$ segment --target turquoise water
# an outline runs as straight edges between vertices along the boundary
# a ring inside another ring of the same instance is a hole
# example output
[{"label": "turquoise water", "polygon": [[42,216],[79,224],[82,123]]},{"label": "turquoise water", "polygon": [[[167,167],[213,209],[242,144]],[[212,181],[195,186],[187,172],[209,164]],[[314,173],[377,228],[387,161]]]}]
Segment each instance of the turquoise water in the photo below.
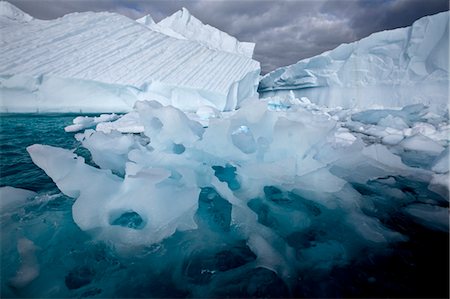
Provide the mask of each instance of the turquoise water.
[{"label": "turquoise water", "polygon": [[[73,137],[73,133],[64,133],[64,127],[72,123],[73,116],[2,115],[0,129],[0,185],[29,189],[39,193],[35,198],[11,213],[1,215],[1,297],[43,297],[47,298],[84,297],[106,298],[117,297],[171,297],[422,297],[448,297],[448,233],[429,230],[413,222],[403,214],[381,204],[375,216],[386,226],[405,235],[409,241],[378,246],[354,246],[353,250],[359,252],[347,263],[330,263],[337,256],[330,256],[325,249],[320,267],[309,264],[307,252],[318,243],[339,240],[346,227],[339,221],[339,216],[306,198],[292,198],[296,195],[268,186],[264,188],[265,197],[250,200],[249,205],[258,215],[260,222],[270,227],[277,224],[265,208],[269,202],[281,208],[302,210],[312,215],[313,223],[307,233],[286,235],[286,240],[296,251],[302,263],[290,287],[271,270],[254,266],[256,256],[239,236],[234,235],[230,229],[231,205],[211,188],[203,188],[199,198],[199,208],[196,215],[197,230],[179,232],[158,244],[136,248],[122,248],[118,245],[96,241],[95,232],[82,232],[72,220],[71,209],[74,200],[62,195],[45,173],[33,164],[26,151],[27,146],[37,143],[52,145],[75,150],[92,164],[89,154]],[[16,242],[21,238],[27,238],[37,246],[36,255],[40,275],[24,288],[13,287],[10,281],[21,265]],[[428,192],[425,186],[396,177],[398,188],[413,198],[436,196]],[[232,167],[214,167],[216,176],[233,190],[241,188]],[[377,184],[352,186],[367,198],[377,196]],[[141,219],[130,213],[116,221],[118,225],[139,227]]]},{"label": "turquoise water", "polygon": [[[43,171],[32,163],[31,159],[26,151],[26,147],[33,144],[44,144],[71,149],[79,148],[80,143],[73,138],[74,134],[65,132],[64,127],[71,124],[75,116],[71,115],[61,116],[11,115],[2,115],[0,118],[0,153],[1,177],[0,186],[10,186],[37,191],[50,190],[56,188],[55,184],[52,181]],[[86,155],[87,151],[81,151]]]}]

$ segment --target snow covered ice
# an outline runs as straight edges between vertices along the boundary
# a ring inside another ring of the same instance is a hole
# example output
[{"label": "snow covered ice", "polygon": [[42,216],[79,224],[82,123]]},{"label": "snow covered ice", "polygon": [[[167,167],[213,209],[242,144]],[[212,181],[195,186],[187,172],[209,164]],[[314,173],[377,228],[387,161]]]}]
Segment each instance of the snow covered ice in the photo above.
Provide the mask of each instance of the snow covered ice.
[{"label": "snow covered ice", "polygon": [[[252,50],[245,55],[235,52],[247,46],[212,27],[190,18],[189,27],[191,34],[185,33],[186,39],[174,38],[156,31],[122,15],[111,13],[74,13],[55,20],[44,21],[25,17],[8,3],[2,1],[0,5],[5,14],[0,16],[1,47],[0,52],[0,94],[2,99],[0,106],[1,112],[129,112],[137,100],[155,99],[165,104],[169,104],[187,111],[195,111],[202,106],[208,106],[221,110],[234,110],[245,98],[255,96],[260,70],[259,63],[251,59]],[[206,46],[192,38],[198,32],[215,36],[219,39],[209,39],[218,43],[219,47]],[[234,45],[237,50],[221,51],[228,45]],[[178,29],[176,19],[171,24]]]},{"label": "snow covered ice", "polygon": [[183,8],[172,15],[162,20],[156,24],[153,20],[150,15],[147,15],[137,20],[137,21],[150,27],[151,29],[176,38],[183,39],[194,40],[210,48],[244,56],[252,59],[255,43],[240,42],[235,38],[209,25],[205,25],[199,20],[190,14],[190,13],[187,9]]},{"label": "snow covered ice", "polygon": [[419,103],[430,106],[434,109],[447,109],[449,94],[448,88],[449,82],[449,28],[449,12],[443,12],[436,15],[428,16],[418,20],[410,27],[403,28],[375,33],[358,41],[347,44],[343,44],[332,50],[289,66],[280,68],[267,74],[261,79],[259,90],[269,96],[278,93],[282,94],[284,90],[295,90],[298,97],[306,96],[317,103],[331,107],[340,106],[346,108],[399,108],[409,105]]},{"label": "snow covered ice", "polygon": [[[450,128],[447,103],[448,89],[448,19],[448,12],[417,20],[412,27],[379,33],[266,75],[259,82],[263,97],[257,98],[259,63],[251,59],[254,47],[199,21],[184,8],[156,24],[149,15],[135,21],[113,13],[74,13],[53,21],[34,20],[8,3],[0,2],[2,40],[1,111],[16,112],[105,112],[98,116],[77,116],[64,129],[72,144],[56,146],[58,142],[27,145],[26,150],[33,162],[56,184],[52,190],[31,190],[0,186],[2,243],[2,294],[6,297],[316,297],[412,296],[428,288],[404,273],[437,277],[427,271],[442,264],[443,240],[448,241],[449,153]],[[74,56],[60,62],[57,54],[71,49],[80,55],[76,64]],[[414,98],[404,92],[417,84]],[[133,71],[120,72],[125,65],[134,65]],[[32,46],[44,42],[50,45],[46,49]],[[94,65],[89,57],[105,57]],[[73,95],[61,98],[62,92],[74,91]],[[94,44],[89,40],[110,34]],[[41,30],[52,35],[29,34]],[[48,55],[37,55],[43,50],[51,50]],[[350,95],[358,89],[359,98]]]}]

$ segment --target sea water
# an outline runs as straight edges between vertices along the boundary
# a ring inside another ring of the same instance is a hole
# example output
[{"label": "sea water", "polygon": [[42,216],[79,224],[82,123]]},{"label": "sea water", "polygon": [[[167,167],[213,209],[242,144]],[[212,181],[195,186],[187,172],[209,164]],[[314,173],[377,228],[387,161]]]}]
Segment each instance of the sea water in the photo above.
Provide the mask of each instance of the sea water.
[{"label": "sea water", "polygon": [[[44,116],[38,115],[2,115],[0,129],[0,186],[11,186],[36,191],[38,195],[11,213],[1,213],[1,297],[155,297],[373,297],[448,297],[448,233],[430,230],[413,222],[399,213],[378,216],[384,225],[407,236],[407,241],[365,248],[345,263],[325,263],[340,257],[328,255],[332,250],[322,249],[323,261],[320,267],[308,263],[308,250],[317,246],[317,240],[333,246],[332,233],[316,228],[298,236],[291,235],[286,242],[297,249],[304,262],[288,286],[274,271],[254,265],[256,257],[244,241],[229,232],[231,205],[211,188],[203,188],[199,198],[199,207],[196,218],[199,229],[177,233],[157,244],[135,248],[128,248],[96,240],[95,232],[82,232],[73,221],[71,209],[74,200],[61,194],[54,183],[30,159],[25,147],[36,143],[47,144],[74,150],[90,164],[95,166],[88,152],[74,139],[73,134],[64,132],[64,127],[72,123],[73,115]],[[34,246],[35,263],[24,268],[25,262],[18,252],[18,242],[25,239],[31,241]],[[38,276],[26,285],[18,287],[12,279],[26,273],[21,271],[38,271]],[[331,216],[304,201],[304,208],[321,213],[326,229],[339,229],[338,225],[333,228]],[[216,168],[216,177],[235,186],[233,171]],[[413,197],[427,188],[414,182],[403,182]],[[139,219],[130,214],[127,219],[119,219],[118,225],[139,225]],[[354,186],[361,194],[370,193],[374,186]],[[265,191],[267,198],[276,197],[279,192],[268,187]],[[256,211],[259,200],[253,200],[249,204]]]}]

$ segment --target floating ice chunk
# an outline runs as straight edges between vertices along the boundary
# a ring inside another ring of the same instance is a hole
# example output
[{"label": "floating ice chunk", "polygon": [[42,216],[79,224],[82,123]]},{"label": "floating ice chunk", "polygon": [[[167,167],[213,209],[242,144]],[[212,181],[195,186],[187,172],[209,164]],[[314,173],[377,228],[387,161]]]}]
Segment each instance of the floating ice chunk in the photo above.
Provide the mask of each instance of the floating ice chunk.
[{"label": "floating ice chunk", "polygon": [[391,115],[389,115],[379,120],[378,123],[379,126],[395,128],[396,129],[402,129],[409,128],[408,124],[400,117]]},{"label": "floating ice chunk", "polygon": [[[94,184],[103,185],[108,190],[113,191],[117,189],[111,187],[121,180],[115,176],[108,170],[102,170],[91,167],[85,164],[83,158],[72,153],[72,151],[60,148],[36,144],[26,148],[34,163],[45,171],[48,176],[53,180],[61,191],[68,196],[76,198],[80,195],[80,191],[85,188]],[[98,198],[105,198],[103,195]]]},{"label": "floating ice chunk", "polygon": [[445,173],[449,172],[449,166],[450,162],[449,153],[449,148],[447,147],[436,159],[432,167],[432,171],[436,172],[437,173]]},{"label": "floating ice chunk", "polygon": [[256,265],[264,267],[277,273],[283,275],[283,274],[287,275],[286,270],[290,268],[283,254],[279,252],[272,246],[273,242],[268,241],[261,236],[257,234],[253,234],[249,236],[248,245],[253,252],[257,255]]},{"label": "floating ice chunk", "polygon": [[201,120],[208,120],[212,118],[217,118],[221,116],[221,112],[216,109],[210,106],[202,106],[197,109],[196,114]]},{"label": "floating ice chunk", "polygon": [[404,236],[397,232],[392,231],[382,225],[380,221],[376,218],[372,218],[360,213],[355,212],[348,215],[347,221],[352,225],[353,225],[358,233],[364,238],[369,241],[377,243],[382,243],[390,241],[400,241],[405,240]]},{"label": "floating ice chunk", "polygon": [[251,154],[255,152],[257,147],[256,144],[254,137],[250,130],[247,126],[243,125],[242,125],[231,133],[231,137],[232,143],[244,153],[249,154]]},{"label": "floating ice chunk", "polygon": [[419,151],[429,153],[433,155],[438,155],[444,150],[443,146],[429,138],[419,133],[419,134],[408,137],[403,140],[400,144],[405,150],[415,151]]},{"label": "floating ice chunk", "polygon": [[427,112],[427,108],[422,104],[415,104],[413,105],[408,105],[404,107],[400,110],[388,109],[373,109],[365,110],[352,114],[351,117],[352,120],[367,124],[378,125],[386,127],[392,127],[398,129],[400,129],[406,125],[406,127],[422,119],[423,115]]},{"label": "floating ice chunk", "polygon": [[25,203],[29,198],[36,196],[35,192],[29,190],[11,187],[9,185],[4,187],[0,187],[0,210],[2,214],[11,211]]},{"label": "floating ice chunk", "polygon": [[[327,192],[332,193],[337,192],[342,189],[346,182],[346,181],[332,174],[325,168],[322,168],[317,170],[310,173],[304,175],[299,178],[299,182],[296,186],[305,190],[321,190],[321,192]],[[325,184],[322,182],[326,182]]]},{"label": "floating ice chunk", "polygon": [[115,121],[109,122],[102,122],[97,124],[96,129],[98,131],[109,134],[113,130],[123,133],[140,133],[144,132],[144,128],[140,120],[139,115],[136,111],[132,111],[122,116]]},{"label": "floating ice chunk", "polygon": [[446,207],[432,206],[434,205],[416,203],[409,205],[404,209],[407,213],[413,216],[415,220],[427,227],[431,229],[447,232],[449,231],[449,209]]},{"label": "floating ice chunk", "polygon": [[93,127],[98,124],[104,122],[108,122],[113,121],[119,118],[119,116],[113,113],[114,114],[102,114],[98,117],[89,117],[85,116],[85,117],[80,116],[75,118],[73,121],[73,125],[66,126],[64,130],[67,132],[75,132],[80,131],[87,128]]},{"label": "floating ice chunk", "polygon": [[199,123],[189,119],[183,112],[171,106],[163,106],[157,102],[153,101],[149,102],[137,102],[136,107],[139,113],[140,119],[144,127],[145,135],[150,138],[152,147],[167,151],[173,149],[174,144],[180,144],[186,147],[192,146],[194,142],[200,139],[203,134],[204,130],[203,126]]},{"label": "floating ice chunk", "polygon": [[38,249],[33,242],[26,238],[22,238],[18,240],[17,249],[19,253],[20,259],[20,266],[16,273],[16,275],[9,281],[12,286],[16,288],[22,288],[26,286],[39,276],[40,268],[36,257],[35,252]]},{"label": "floating ice chunk", "polygon": [[63,193],[76,199],[72,209],[74,221],[81,229],[86,231],[95,230],[98,237],[124,244],[151,244],[159,241],[173,234],[177,230],[194,229],[196,225],[193,219],[198,203],[199,188],[194,181],[195,176],[189,174],[189,170],[185,170],[180,178],[173,178],[170,171],[162,168],[137,168],[134,173],[122,179],[114,175],[108,170],[102,170],[86,165],[83,158],[74,155],[71,151],[53,147],[40,145],[33,145],[27,148],[34,163],[43,169],[52,179]]},{"label": "floating ice chunk", "polygon": [[139,146],[135,136],[122,134],[116,131],[106,134],[102,132],[98,132],[93,130],[86,130],[85,132],[75,135],[76,139],[82,143],[83,147],[89,150],[95,163],[103,169],[109,169],[122,175],[125,173],[125,164],[128,160],[128,152]]},{"label": "floating ice chunk", "polygon": [[350,145],[357,139],[353,134],[348,131],[348,129],[340,128],[339,128],[334,135],[335,137],[336,144],[343,145]]},{"label": "floating ice chunk", "polygon": [[395,134],[391,134],[393,135],[388,135],[383,137],[382,139],[382,143],[388,145],[395,145],[402,141],[404,138],[404,136],[403,135]]},{"label": "floating ice chunk", "polygon": [[411,133],[414,135],[419,134],[426,136],[428,136],[433,135],[436,131],[436,129],[432,124],[428,123],[421,122],[417,122],[413,125]]},{"label": "floating ice chunk", "polygon": [[400,157],[394,154],[386,148],[386,146],[379,144],[375,144],[364,148],[362,152],[364,156],[368,157],[387,166],[396,168],[401,169],[405,169],[406,167],[402,161]]},{"label": "floating ice chunk", "polygon": [[450,201],[449,193],[450,189],[450,179],[448,171],[447,173],[443,174],[433,174],[432,178],[429,184],[428,189],[440,195],[445,199],[448,201]]}]

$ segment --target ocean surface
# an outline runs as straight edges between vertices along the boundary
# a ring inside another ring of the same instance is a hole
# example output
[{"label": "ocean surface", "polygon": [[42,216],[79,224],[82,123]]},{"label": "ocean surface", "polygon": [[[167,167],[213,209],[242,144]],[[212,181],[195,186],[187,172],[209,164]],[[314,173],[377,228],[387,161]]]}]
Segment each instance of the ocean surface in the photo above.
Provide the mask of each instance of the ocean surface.
[{"label": "ocean surface", "polygon": [[[449,233],[430,230],[414,222],[400,213],[391,213],[380,218],[383,224],[407,237],[406,241],[358,248],[358,253],[349,259],[328,255],[325,249],[320,266],[309,263],[307,254],[301,257],[304,262],[289,286],[271,270],[254,265],[255,256],[244,241],[229,233],[230,204],[205,187],[200,194],[197,218],[199,229],[190,231],[179,232],[158,244],[136,248],[129,248],[96,240],[96,232],[82,232],[72,220],[71,209],[74,200],[60,193],[56,186],[44,172],[33,164],[26,150],[27,146],[38,143],[73,149],[90,164],[94,165],[87,150],[82,148],[72,133],[64,133],[64,127],[72,123],[74,115],[2,115],[0,119],[0,186],[10,186],[36,191],[38,195],[11,213],[1,213],[1,297],[81,298],[196,297],[310,297],[449,297]],[[333,226],[333,216],[305,203],[304,207],[322,215],[323,228],[318,224],[303,235],[291,235],[287,242],[301,253],[315,246],[319,242],[332,245],[338,238],[339,226]],[[22,262],[18,252],[18,241],[24,238],[32,241],[36,247],[33,265],[39,275],[30,283],[21,288],[12,282],[19,269]],[[403,182],[412,196],[425,192],[426,187],[414,182]],[[233,177],[226,171],[218,170],[218,178],[233,184]],[[355,186],[361,193],[369,192],[374,186]],[[279,191],[268,189],[266,193],[268,197]],[[341,263],[330,262],[338,257],[346,261]],[[125,224],[133,224],[132,214]]]}]

